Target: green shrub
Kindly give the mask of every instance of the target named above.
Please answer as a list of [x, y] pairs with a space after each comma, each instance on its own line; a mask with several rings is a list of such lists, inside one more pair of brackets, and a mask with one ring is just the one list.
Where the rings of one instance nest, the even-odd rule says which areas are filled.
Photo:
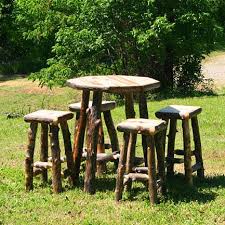
[[46, 46], [47, 67], [32, 75], [31, 79], [39, 79], [41, 83], [51, 86], [56, 83], [61, 84], [68, 78], [85, 74], [123, 74], [149, 76], [160, 80], [163, 87], [176, 87], [185, 86], [186, 89], [194, 87], [202, 78], [200, 71], [200, 60], [213, 49], [215, 41], [221, 32], [212, 14], [212, 8], [209, 0], [173, 0], [168, 1], [162, 0], [125, 1], [121, 0], [98, 0], [94, 1], [86, 0], [53, 0], [48, 2], [41, 0], [17, 0], [18, 15], [17, 20], [23, 24], [23, 34], [26, 39], [31, 40], [35, 43]]

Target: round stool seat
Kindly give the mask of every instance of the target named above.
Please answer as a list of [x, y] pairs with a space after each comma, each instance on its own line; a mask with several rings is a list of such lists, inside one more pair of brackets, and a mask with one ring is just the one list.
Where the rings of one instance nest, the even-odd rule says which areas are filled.
[[139, 133], [149, 135], [153, 135], [165, 129], [167, 125], [165, 121], [161, 120], [144, 119], [142, 118], [140, 119], [128, 119], [124, 121], [117, 125], [117, 130], [121, 132]]
[[[116, 105], [115, 101], [102, 101], [101, 108], [101, 112], [103, 112], [111, 110], [115, 108], [116, 106]], [[73, 112], [80, 112], [81, 106], [81, 102], [77, 102], [79, 103], [74, 103], [69, 105], [69, 110]], [[92, 105], [92, 101], [89, 101], [89, 107], [93, 106]]]
[[43, 122], [57, 124], [63, 121], [65, 121], [69, 120], [73, 118], [73, 113], [65, 111], [46, 110], [45, 110], [40, 110], [33, 112], [24, 116], [24, 120], [27, 122]]
[[175, 105], [171, 105], [161, 109], [155, 113], [155, 114], [157, 118], [166, 119], [188, 119], [193, 117], [201, 113], [202, 109], [201, 107], [197, 106], [193, 106]]

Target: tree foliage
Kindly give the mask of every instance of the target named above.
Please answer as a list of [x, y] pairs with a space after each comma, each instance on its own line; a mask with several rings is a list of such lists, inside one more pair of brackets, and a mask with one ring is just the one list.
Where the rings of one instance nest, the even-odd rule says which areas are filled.
[[38, 72], [31, 75], [31, 79], [38, 79], [41, 83], [51, 86], [56, 83], [63, 84], [68, 78], [85, 74], [123, 74], [149, 76], [158, 79], [162, 82], [163, 87], [179, 87], [192, 88], [201, 78], [201, 59], [213, 49], [215, 41], [221, 32], [212, 13], [211, 0], [144, 0], [140, 1], [130, 0], [53, 0], [46, 1], [42, 0], [16, 0], [16, 21], [21, 28], [22, 36], [35, 45], [41, 59], [47, 59], [47, 66]]

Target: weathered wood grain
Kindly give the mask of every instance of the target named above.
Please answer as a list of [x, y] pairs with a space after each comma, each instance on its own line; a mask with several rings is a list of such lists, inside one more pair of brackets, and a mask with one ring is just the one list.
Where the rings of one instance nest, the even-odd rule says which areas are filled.
[[46, 110], [45, 110], [37, 110], [39, 111], [33, 112], [24, 116], [24, 120], [27, 122], [41, 122], [52, 123], [56, 125], [62, 121], [67, 120], [69, 120], [73, 118], [73, 113], [65, 111]]
[[155, 113], [158, 118], [167, 119], [165, 118], [174, 119], [189, 119], [193, 117], [194, 117], [200, 113], [201, 113], [202, 109], [202, 108], [198, 106], [194, 106], [176, 105], [170, 105], [160, 110]]
[[117, 93], [124, 93], [135, 92], [146, 91], [154, 89], [159, 87], [160, 86], [160, 82], [154, 79], [147, 77], [134, 76], [116, 75], [109, 75], [105, 76], [89, 76], [76, 78], [68, 80], [66, 84], [70, 87], [83, 90], [85, 89], [88, 90], [94, 90]]

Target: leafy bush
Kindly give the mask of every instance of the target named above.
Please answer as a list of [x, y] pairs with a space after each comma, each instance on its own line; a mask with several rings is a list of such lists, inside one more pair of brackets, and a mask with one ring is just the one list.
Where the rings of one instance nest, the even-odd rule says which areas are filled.
[[23, 34], [26, 39], [45, 47], [48, 66], [37, 73], [31, 75], [31, 79], [39, 79], [41, 83], [51, 86], [56, 83], [61, 84], [68, 78], [85, 74], [123, 74], [149, 76], [160, 80], [163, 87], [176, 87], [185, 86], [186, 89], [193, 88], [195, 84], [201, 80], [200, 65], [201, 59], [213, 49], [215, 41], [221, 31], [212, 15], [211, 2], [207, 0], [156, 0], [129, 1], [119, 0], [54, 0], [50, 1], [38, 0], [17, 0], [17, 21], [23, 24]]

